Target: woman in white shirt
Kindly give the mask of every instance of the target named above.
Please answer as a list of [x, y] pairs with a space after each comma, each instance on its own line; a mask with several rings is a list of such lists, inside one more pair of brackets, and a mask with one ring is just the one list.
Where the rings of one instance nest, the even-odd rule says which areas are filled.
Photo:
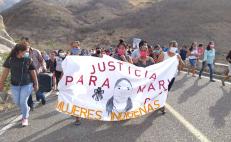
[[190, 49], [189, 48], [188, 55], [190, 65], [189, 70], [190, 71], [191, 71], [193, 77], [195, 77], [196, 65], [198, 57], [197, 43], [195, 42], [193, 42]]

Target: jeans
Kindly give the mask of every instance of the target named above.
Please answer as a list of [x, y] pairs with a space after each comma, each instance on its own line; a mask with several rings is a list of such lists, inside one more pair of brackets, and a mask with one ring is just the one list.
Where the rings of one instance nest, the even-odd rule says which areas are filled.
[[36, 93], [36, 100], [39, 101], [41, 100], [45, 100], [45, 97], [44, 92], [38, 91]]
[[[214, 71], [213, 68], [214, 68], [213, 64], [207, 64], [209, 68], [210, 76], [210, 80], [213, 80], [213, 75]], [[201, 76], [203, 72], [205, 67], [206, 67], [206, 63], [204, 60], [202, 63], [202, 67], [200, 71], [199, 76]]]
[[29, 112], [30, 108], [28, 106], [27, 102], [29, 97], [32, 93], [33, 88], [33, 84], [29, 84], [29, 85], [20, 86], [16, 86], [12, 85], [11, 87], [11, 91], [12, 93], [13, 99], [15, 103], [20, 109], [22, 115], [24, 119], [28, 119], [29, 115]]

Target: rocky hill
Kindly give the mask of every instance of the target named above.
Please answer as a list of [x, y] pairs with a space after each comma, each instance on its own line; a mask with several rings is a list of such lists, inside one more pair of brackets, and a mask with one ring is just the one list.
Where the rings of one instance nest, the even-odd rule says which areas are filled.
[[13, 37], [18, 38], [23, 35], [29, 36], [34, 40], [36, 44], [40, 43], [43, 45], [55, 45], [55, 47], [65, 47], [70, 41], [78, 39], [82, 41], [82, 47], [93, 47], [99, 44], [112, 44], [120, 38], [124, 38], [130, 40], [134, 37], [141, 37], [153, 43], [158, 43], [165, 45], [172, 39], [178, 40], [180, 44], [189, 44], [195, 40], [199, 42], [207, 44], [210, 40], [214, 40], [217, 45], [217, 49], [220, 59], [223, 59], [225, 54], [231, 49], [231, 42], [229, 41], [231, 36], [231, 20], [230, 16], [231, 10], [231, 0], [23, 0], [11, 8], [6, 10], [1, 13], [5, 19], [5, 23], [9, 32]]
[[8, 33], [6, 32], [4, 23], [3, 22], [3, 18], [0, 14], [0, 53], [6, 52], [10, 51], [10, 50], [15, 44], [14, 40], [10, 37]]

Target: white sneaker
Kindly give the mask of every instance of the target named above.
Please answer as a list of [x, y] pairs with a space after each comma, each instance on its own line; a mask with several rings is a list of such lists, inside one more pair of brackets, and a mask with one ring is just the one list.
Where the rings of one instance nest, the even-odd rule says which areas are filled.
[[59, 91], [58, 91], [54, 93], [56, 94], [55, 95], [59, 96], [57, 95], [59, 95]]
[[28, 119], [22, 119], [22, 126], [25, 127], [29, 125], [28, 123]]

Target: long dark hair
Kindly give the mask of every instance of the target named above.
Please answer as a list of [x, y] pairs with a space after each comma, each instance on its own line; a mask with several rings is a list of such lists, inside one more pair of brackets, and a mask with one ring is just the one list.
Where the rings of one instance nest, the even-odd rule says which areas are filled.
[[195, 43], [194, 41], [191, 45], [190, 49], [189, 50], [191, 53], [193, 51], [193, 47]]
[[17, 56], [20, 51], [23, 52], [27, 50], [28, 48], [28, 47], [22, 44], [16, 44], [15, 46], [11, 51], [8, 57], [7, 58], [7, 59], [12, 58], [18, 57]]
[[122, 39], [120, 39], [116, 49], [115, 48], [115, 53], [118, 53], [118, 48], [121, 46], [125, 46], [123, 47], [127, 48], [127, 46], [126, 42]]
[[206, 49], [207, 50], [211, 50], [210, 44], [209, 43]]
[[120, 43], [116, 46], [118, 47], [122, 45], [123, 46], [126, 48], [127, 48], [127, 46], [126, 42], [122, 39], [120, 39], [119, 42]]
[[210, 41], [206, 49], [207, 50], [213, 50], [211, 48], [211, 44], [215, 43], [212, 41]]

